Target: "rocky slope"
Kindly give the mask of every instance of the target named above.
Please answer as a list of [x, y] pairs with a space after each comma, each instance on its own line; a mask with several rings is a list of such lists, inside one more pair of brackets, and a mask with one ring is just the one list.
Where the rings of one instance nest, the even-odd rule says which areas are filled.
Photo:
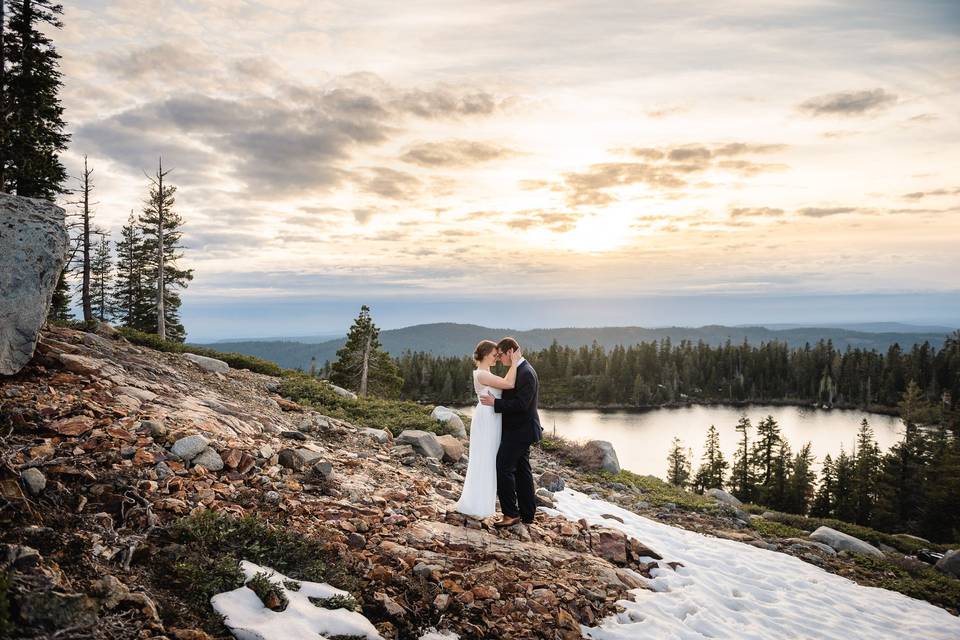
[[[502, 531], [452, 512], [465, 468], [461, 442], [409, 434], [395, 441], [388, 431], [357, 427], [278, 396], [278, 378], [223, 367], [220, 362], [136, 347], [103, 329], [104, 335], [51, 327], [43, 332], [36, 355], [17, 376], [0, 378], [0, 626], [14, 637], [199, 639], [230, 634], [209, 605], [209, 595], [237, 588], [236, 559], [252, 561], [297, 579], [326, 581], [349, 592], [383, 638], [421, 638], [427, 629], [451, 630], [463, 638], [581, 638], [583, 630], [620, 609], [617, 603], [654, 572], [677, 569], [677, 563], [614, 528], [540, 513], [535, 524]], [[868, 584], [878, 583], [884, 569], [865, 570], [831, 547], [805, 539], [762, 535], [738, 507], [704, 499], [711, 509], [687, 510], [654, 497], [641, 488], [581, 474], [548, 452], [537, 449], [532, 462], [543, 486], [558, 490], [561, 484], [601, 496], [633, 512], [692, 530], [781, 551]], [[280, 608], [279, 594], [269, 592], [260, 599]], [[549, 490], [538, 493], [544, 504], [552, 503]]]

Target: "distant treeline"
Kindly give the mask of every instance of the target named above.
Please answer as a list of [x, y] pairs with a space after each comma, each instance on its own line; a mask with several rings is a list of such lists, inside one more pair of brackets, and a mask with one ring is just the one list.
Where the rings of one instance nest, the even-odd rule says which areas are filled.
[[[541, 382], [540, 403], [547, 407], [616, 405], [630, 408], [688, 402], [767, 402], [816, 403], [831, 406], [882, 407], [894, 409], [911, 380], [916, 383], [925, 398], [940, 401], [948, 391], [953, 403], [960, 395], [960, 331], [949, 335], [939, 351], [926, 342], [905, 350], [895, 344], [884, 353], [854, 348], [839, 352], [829, 340], [795, 349], [781, 342], [711, 346], [703, 342], [682, 341], [673, 345], [669, 339], [606, 350], [600, 346], [573, 348], [554, 344], [543, 350], [524, 353], [537, 370]], [[474, 366], [469, 357], [440, 357], [422, 352], [406, 352], [397, 359], [404, 382], [401, 393], [404, 399], [440, 403], [472, 403], [474, 399], [471, 372]]]

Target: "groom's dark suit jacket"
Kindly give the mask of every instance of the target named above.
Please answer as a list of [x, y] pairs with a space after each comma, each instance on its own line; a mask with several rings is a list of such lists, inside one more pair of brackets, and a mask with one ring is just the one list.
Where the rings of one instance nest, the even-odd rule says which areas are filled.
[[523, 361], [518, 368], [514, 389], [504, 390], [501, 398], [495, 400], [494, 408], [495, 412], [502, 414], [502, 444], [521, 446], [539, 442], [542, 438], [542, 429], [537, 408], [539, 383], [537, 373], [529, 362]]

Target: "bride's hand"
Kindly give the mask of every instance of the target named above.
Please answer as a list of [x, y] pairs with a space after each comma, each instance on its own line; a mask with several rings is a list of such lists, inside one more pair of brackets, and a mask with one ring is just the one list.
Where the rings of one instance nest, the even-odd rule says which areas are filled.
[[517, 365], [523, 357], [521, 349], [519, 348], [511, 352], [511, 361], [513, 365]]

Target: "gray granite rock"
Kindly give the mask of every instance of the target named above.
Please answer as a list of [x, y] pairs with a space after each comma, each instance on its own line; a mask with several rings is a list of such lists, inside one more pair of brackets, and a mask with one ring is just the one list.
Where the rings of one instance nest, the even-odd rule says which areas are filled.
[[419, 454], [429, 458], [442, 459], [444, 452], [444, 448], [433, 433], [419, 430], [405, 430], [398, 436], [396, 440], [398, 444], [408, 444]]
[[50, 202], [0, 193], [0, 375], [16, 374], [32, 357], [43, 325], [47, 317], [55, 287], [67, 258], [69, 240], [64, 221], [64, 210]]
[[32, 467], [21, 471], [21, 478], [29, 491], [33, 495], [38, 495], [45, 489], [47, 482], [46, 478], [42, 472], [35, 468]]
[[196, 364], [202, 369], [208, 372], [213, 372], [226, 373], [229, 369], [229, 365], [224, 361], [191, 353], [184, 353], [182, 357]]
[[837, 551], [849, 551], [849, 552], [882, 557], [883, 553], [876, 547], [860, 539], [825, 526], [822, 526], [810, 534], [810, 539], [827, 545]]
[[464, 424], [461, 418], [454, 410], [441, 406], [436, 406], [430, 416], [444, 424], [445, 433], [449, 434], [462, 439], [467, 438], [467, 432]]
[[224, 467], [224, 463], [220, 455], [209, 446], [192, 460], [192, 465], [201, 465], [210, 471], [221, 471]]
[[955, 549], [949, 551], [936, 563], [935, 568], [940, 571], [958, 578], [960, 578], [960, 550]]
[[711, 497], [720, 502], [736, 507], [740, 507], [743, 503], [734, 496], [724, 490], [715, 488], [706, 489], [705, 495]]
[[183, 460], [188, 462], [192, 460], [202, 452], [209, 445], [209, 441], [203, 436], [198, 434], [184, 437], [177, 440], [171, 449], [171, 452]]
[[612, 444], [607, 441], [594, 440], [589, 442], [584, 446], [587, 452], [595, 452], [598, 456], [600, 460], [600, 468], [610, 473], [614, 474], [619, 473], [621, 469], [616, 452]]

